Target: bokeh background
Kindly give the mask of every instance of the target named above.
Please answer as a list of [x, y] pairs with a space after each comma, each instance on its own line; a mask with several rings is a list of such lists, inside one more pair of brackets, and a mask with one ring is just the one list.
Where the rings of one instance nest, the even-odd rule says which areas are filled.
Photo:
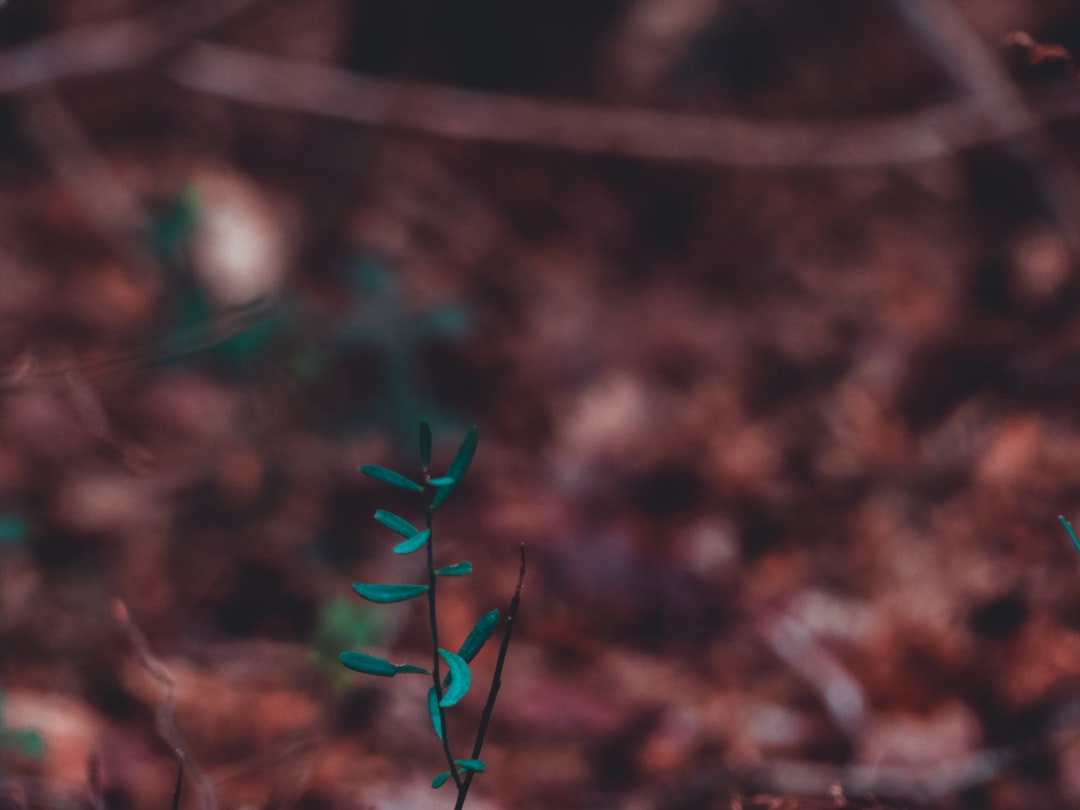
[[[446, 0], [9, 0], [0, 11], [0, 637], [2, 807], [141, 808], [169, 806], [181, 744], [187, 760], [182, 807], [416, 810], [453, 804], [427, 785], [443, 765], [426, 717], [424, 679], [359, 677], [335, 661], [344, 648], [425, 662], [426, 626], [420, 605], [370, 606], [351, 593], [351, 581], [408, 581], [420, 572], [371, 516], [380, 507], [420, 520], [417, 504], [358, 473], [362, 463], [416, 472], [415, 425], [430, 418], [444, 466], [471, 423], [481, 427], [475, 466], [437, 518], [439, 556], [473, 561], [475, 575], [442, 588], [443, 635], [457, 645], [482, 611], [509, 603], [524, 542], [530, 567], [494, 723], [469, 807], [549, 810], [876, 806], [959, 808], [1072, 807], [1080, 799], [1080, 561], [1056, 517], [1080, 517], [1080, 197], [1077, 193], [1080, 9], [1066, 0], [552, 0], [524, 3]], [[451, 713], [451, 735], [464, 750], [484, 696], [481, 688]], [[474, 665], [482, 683], [494, 665], [490, 649]]]

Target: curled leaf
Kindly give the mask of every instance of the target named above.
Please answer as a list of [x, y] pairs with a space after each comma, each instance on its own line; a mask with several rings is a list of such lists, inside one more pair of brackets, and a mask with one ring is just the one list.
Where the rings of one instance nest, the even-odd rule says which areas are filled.
[[431, 532], [429, 529], [424, 529], [394, 547], [393, 551], [398, 554], [404, 554], [411, 553], [421, 548], [427, 543], [430, 538]]
[[428, 483], [437, 487], [444, 487], [456, 485], [457, 479], [447, 476], [446, 476], [429, 479]]
[[444, 576], [463, 576], [472, 573], [472, 562], [464, 561], [455, 564], [437, 569], [434, 573]]
[[494, 609], [482, 615], [461, 646], [458, 654], [467, 662], [471, 661], [478, 653], [493, 633], [496, 627], [500, 613], [498, 609]]
[[434, 686], [431, 686], [428, 692], [428, 709], [433, 728], [439, 740], [443, 740], [442, 721], [438, 703], [438, 698]]
[[470, 428], [449, 467], [445, 477], [454, 479], [455, 483], [439, 489], [431, 503], [432, 508], [436, 508], [442, 504], [460, 481], [469, 467], [476, 450], [478, 439], [478, 429], [475, 425]]
[[378, 510], [375, 514], [375, 519], [384, 526], [405, 538], [410, 538], [416, 535], [419, 530], [410, 522], [395, 514], [385, 510]]
[[423, 487], [397, 472], [388, 469], [380, 466], [372, 465], [365, 465], [360, 468], [362, 473], [372, 478], [405, 490], [416, 492], [423, 492]]
[[376, 603], [390, 603], [404, 601], [426, 593], [428, 589], [428, 585], [398, 584], [381, 584], [353, 583], [354, 590], [363, 598]]
[[471, 673], [467, 662], [459, 655], [439, 648], [438, 652], [446, 662], [452, 679], [439, 704], [444, 708], [451, 707], [460, 701], [467, 693], [471, 685]]
[[419, 445], [422, 464], [425, 471], [430, 464], [432, 444], [432, 433], [429, 423], [425, 420], [420, 422], [419, 431]]

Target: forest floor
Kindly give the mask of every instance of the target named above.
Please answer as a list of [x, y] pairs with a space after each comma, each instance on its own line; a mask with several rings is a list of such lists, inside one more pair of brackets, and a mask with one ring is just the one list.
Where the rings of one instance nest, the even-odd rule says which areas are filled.
[[[359, 676], [337, 663], [342, 649], [424, 664], [431, 656], [426, 615], [418, 604], [368, 605], [350, 583], [416, 581], [423, 570], [371, 516], [380, 508], [422, 521], [420, 503], [358, 472], [367, 463], [419, 474], [414, 438], [421, 418], [435, 426], [435, 471], [445, 468], [470, 424], [481, 429], [474, 465], [435, 520], [439, 564], [471, 560], [475, 573], [440, 588], [441, 635], [456, 647], [482, 612], [509, 604], [524, 543], [529, 573], [471, 806], [475, 810], [606, 810], [1075, 807], [1080, 800], [1080, 563], [1057, 516], [1080, 516], [1080, 198], [1077, 194], [1080, 14], [1074, 3], [986, 0], [548, 3], [198, 0], [155, 6], [131, 0], [12, 2], [0, 7], [0, 759], [3, 808], [167, 807], [184, 750], [183, 807], [410, 810], [452, 805], [451, 788], [429, 788], [445, 764], [427, 714], [425, 678]], [[475, 690], [447, 716], [455, 750], [467, 750], [497, 652], [491, 643], [474, 662]]]

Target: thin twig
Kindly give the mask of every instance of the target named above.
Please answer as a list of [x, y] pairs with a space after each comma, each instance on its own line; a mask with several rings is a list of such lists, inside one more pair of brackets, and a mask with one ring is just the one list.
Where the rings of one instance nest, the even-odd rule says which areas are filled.
[[[161, 661], [154, 655], [144, 634], [134, 622], [126, 605], [118, 598], [113, 600], [112, 613], [132, 645], [137, 661], [147, 673], [163, 687], [164, 694], [156, 709], [155, 716], [155, 726], [160, 736], [174, 752], [181, 766], [180, 779], [183, 774], [183, 768], [186, 761], [196, 784], [199, 807], [203, 810], [216, 810], [216, 801], [211, 783], [196, 764], [187, 758], [186, 745], [175, 723], [175, 680]], [[179, 800], [174, 793], [174, 802]]]
[[163, 340], [90, 360], [70, 361], [65, 357], [57, 366], [41, 367], [40, 361], [32, 356], [25, 358], [20, 369], [0, 376], [0, 395], [30, 388], [68, 388], [71, 374], [79, 375], [86, 381], [97, 380], [110, 374], [143, 363], [167, 363], [213, 347], [256, 325], [281, 314], [281, 301], [271, 296], [216, 316], [213, 322], [183, 329]]
[[157, 7], [137, 17], [106, 23], [77, 27], [0, 52], [0, 93], [16, 93], [67, 79], [117, 72], [133, 68], [182, 44], [194, 36], [247, 10], [261, 0], [188, 0]]
[[[685, 113], [553, 101], [439, 85], [365, 77], [326, 64], [280, 58], [203, 42], [192, 46], [170, 68], [170, 76], [184, 87], [260, 106], [339, 119], [361, 124], [450, 139], [548, 148], [639, 159], [764, 169], [824, 168], [829, 169], [892, 166], [948, 157], [978, 145], [996, 142], [1036, 129], [1044, 123], [1029, 117], [1011, 119], [1009, 126], [988, 127], [981, 101], [965, 99], [892, 116], [843, 122], [765, 121], [738, 116]], [[1080, 114], [1079, 93], [1048, 112], [1049, 117], [1062, 118]]]
[[[501, 676], [509, 646], [520, 599], [526, 568], [525, 544], [520, 545], [520, 563], [518, 581], [508, 610], [506, 623], [488, 696], [482, 713], [475, 740], [471, 758], [479, 759], [481, 754], [488, 727], [501, 684]], [[464, 782], [459, 789], [455, 810], [460, 810], [463, 806], [475, 773], [471, 770], [465, 774]]]
[[177, 751], [178, 764], [178, 768], [176, 781], [174, 789], [172, 805], [172, 810], [178, 810], [182, 792], [182, 788], [184, 767], [184, 761], [182, 753]]

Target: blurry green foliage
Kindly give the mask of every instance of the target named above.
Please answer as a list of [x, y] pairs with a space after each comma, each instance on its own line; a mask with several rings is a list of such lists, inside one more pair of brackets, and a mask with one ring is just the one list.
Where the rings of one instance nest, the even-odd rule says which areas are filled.
[[364, 422], [387, 427], [393, 436], [404, 437], [412, 434], [413, 426], [425, 419], [438, 427], [458, 428], [461, 424], [420, 392], [417, 382], [421, 377], [421, 350], [425, 342], [438, 339], [464, 338], [469, 333], [469, 319], [464, 307], [451, 303], [441, 304], [416, 312], [407, 305], [401, 283], [387, 258], [369, 255], [356, 259], [350, 267], [350, 279], [356, 294], [357, 305], [352, 314], [337, 330], [336, 337], [343, 348], [362, 347], [375, 350], [382, 358], [382, 374], [377, 387], [378, 397], [361, 416]]
[[0, 547], [17, 545], [26, 539], [29, 529], [27, 522], [21, 515], [10, 513], [0, 513]]
[[342, 668], [338, 658], [340, 650], [347, 647], [370, 646], [377, 642], [385, 626], [384, 614], [376, 611], [364, 603], [358, 603], [344, 596], [337, 596], [324, 603], [320, 611], [315, 632], [312, 638], [310, 651], [312, 663], [316, 669], [330, 680], [336, 690], [342, 691], [350, 686], [353, 680], [347, 671]]
[[3, 695], [0, 693], [0, 749], [14, 750], [25, 756], [36, 758], [42, 757], [45, 751], [44, 742], [40, 735], [36, 731], [11, 729], [6, 726], [3, 719]]
[[233, 377], [251, 375], [267, 368], [284, 369], [302, 384], [340, 384], [341, 374], [358, 351], [376, 354], [380, 367], [375, 377], [364, 382], [371, 398], [358, 409], [355, 402], [347, 403], [348, 423], [355, 426], [389, 428], [390, 435], [404, 438], [425, 415], [437, 426], [457, 429], [462, 426], [422, 392], [422, 349], [432, 340], [461, 339], [469, 334], [469, 317], [463, 306], [445, 302], [420, 310], [410, 306], [390, 257], [373, 252], [362, 253], [345, 267], [349, 286], [350, 310], [342, 320], [326, 325], [321, 318], [305, 316], [303, 300], [281, 298], [253, 303], [241, 311], [222, 312], [192, 271], [189, 247], [203, 212], [196, 187], [187, 187], [163, 204], [147, 238], [165, 271], [167, 308], [160, 321], [166, 325], [164, 361], [185, 360], [195, 355], [199, 362], [207, 362]]
[[200, 217], [200, 203], [197, 189], [193, 186], [187, 186], [178, 194], [167, 200], [160, 214], [153, 220], [149, 236], [150, 246], [155, 255], [166, 261], [177, 261], [193, 234]]

